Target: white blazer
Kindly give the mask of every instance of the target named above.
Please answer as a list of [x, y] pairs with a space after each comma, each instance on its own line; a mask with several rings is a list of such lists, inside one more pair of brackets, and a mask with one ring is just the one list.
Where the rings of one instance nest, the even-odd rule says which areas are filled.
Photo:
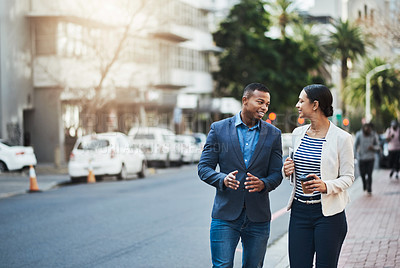
[[[327, 194], [321, 194], [322, 212], [324, 216], [330, 216], [342, 212], [349, 201], [349, 197], [346, 189], [351, 186], [354, 181], [354, 163], [353, 140], [351, 135], [330, 122], [329, 128], [325, 138], [326, 142], [323, 143], [321, 160], [321, 179], [325, 182], [327, 189]], [[292, 144], [295, 152], [296, 152], [304, 136], [310, 125], [309, 124], [295, 129], [292, 134]], [[288, 205], [287, 210], [290, 210], [295, 193], [295, 187], [296, 183], [295, 174], [293, 174], [294, 182], [293, 188]], [[282, 167], [283, 178], [290, 179], [287, 176], [286, 178]]]

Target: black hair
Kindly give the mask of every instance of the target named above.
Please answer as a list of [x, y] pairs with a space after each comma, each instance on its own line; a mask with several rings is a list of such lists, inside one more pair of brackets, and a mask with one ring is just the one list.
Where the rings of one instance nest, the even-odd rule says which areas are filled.
[[251, 97], [256, 90], [266, 92], [270, 92], [268, 88], [264, 85], [260, 83], [252, 83], [250, 84], [249, 84], [244, 88], [243, 97], [247, 97], [247, 98]]
[[325, 85], [319, 84], [314, 84], [304, 87], [303, 89], [306, 93], [311, 103], [315, 101], [319, 101], [319, 106], [322, 111], [326, 117], [332, 116], [333, 114], [333, 109], [332, 105], [333, 99], [332, 95], [329, 89]]

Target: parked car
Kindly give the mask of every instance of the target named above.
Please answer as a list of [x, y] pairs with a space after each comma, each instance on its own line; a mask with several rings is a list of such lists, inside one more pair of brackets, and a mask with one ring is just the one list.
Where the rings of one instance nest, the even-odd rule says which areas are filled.
[[281, 134], [282, 146], [282, 156], [284, 162], [289, 155], [289, 147], [292, 147], [292, 133], [283, 133]]
[[176, 137], [177, 141], [180, 145], [179, 147], [181, 151], [183, 164], [184, 163], [191, 163], [198, 162], [200, 159], [201, 154], [202, 150], [202, 146], [201, 145], [196, 143], [196, 139], [191, 135], [177, 135]]
[[163, 165], [165, 167], [169, 167], [171, 163], [175, 164], [180, 165], [182, 161], [182, 155], [180, 150], [179, 145], [176, 141], [176, 135], [171, 131], [165, 128], [155, 127], [146, 127], [142, 128], [132, 128], [128, 134], [134, 144], [143, 151], [146, 156], [147, 161], [151, 163], [155, 163]]
[[131, 174], [136, 174], [141, 178], [145, 178], [147, 171], [147, 161], [144, 154], [140, 149], [136, 148], [131, 144], [129, 139], [125, 134], [117, 132], [109, 132], [107, 133], [103, 133], [83, 136], [77, 140], [71, 153], [68, 165], [68, 171], [72, 181], [76, 181], [83, 177], [87, 177], [90, 168], [92, 168], [94, 175], [99, 177], [100, 179], [104, 176], [116, 176], [120, 180], [124, 180]]
[[206, 135], [203, 133], [194, 133], [192, 134], [196, 141], [196, 144], [201, 147], [201, 151], [202, 151], [204, 146], [206, 142], [207, 135]]
[[34, 166], [38, 163], [32, 147], [28, 146], [14, 146], [10, 144], [4, 140], [0, 140], [0, 173], [7, 171], [11, 171], [20, 170], [27, 168], [31, 165]]

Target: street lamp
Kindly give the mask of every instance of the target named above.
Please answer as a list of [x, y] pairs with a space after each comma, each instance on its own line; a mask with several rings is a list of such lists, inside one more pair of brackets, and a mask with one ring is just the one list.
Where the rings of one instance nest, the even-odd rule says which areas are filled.
[[379, 72], [392, 68], [392, 65], [390, 64], [385, 64], [376, 67], [369, 71], [366, 76], [366, 98], [365, 117], [367, 123], [369, 123], [370, 122], [372, 118], [371, 111], [371, 86], [370, 81], [373, 75], [374, 75]]

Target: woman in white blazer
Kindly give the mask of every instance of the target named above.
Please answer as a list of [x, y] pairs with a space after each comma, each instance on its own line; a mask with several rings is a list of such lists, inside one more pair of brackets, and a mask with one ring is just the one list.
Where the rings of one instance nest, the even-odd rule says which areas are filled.
[[282, 170], [284, 177], [290, 180], [294, 187], [288, 203], [288, 210], [291, 209], [289, 229], [289, 259], [291, 268], [306, 268], [313, 267], [314, 254], [316, 253], [316, 267], [337, 267], [341, 247], [347, 232], [347, 224], [344, 209], [349, 200], [346, 189], [351, 186], [354, 180], [354, 158], [352, 136], [329, 121], [328, 117], [333, 115], [332, 102], [333, 98], [329, 89], [323, 85], [308, 85], [301, 91], [296, 107], [299, 112], [299, 117], [311, 120], [311, 124], [296, 128], [292, 133], [293, 149], [294, 153], [285, 160]]

